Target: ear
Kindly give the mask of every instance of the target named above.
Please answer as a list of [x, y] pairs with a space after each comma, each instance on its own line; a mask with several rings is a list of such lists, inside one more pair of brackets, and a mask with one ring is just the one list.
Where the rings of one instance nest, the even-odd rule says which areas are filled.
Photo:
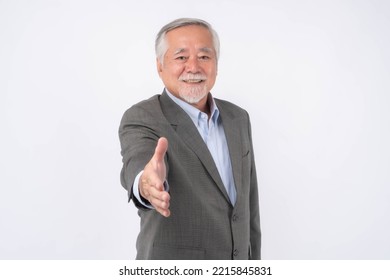
[[158, 73], [160, 77], [161, 77], [163, 69], [163, 67], [162, 63], [161, 63], [159, 58], [156, 58], [156, 64]]

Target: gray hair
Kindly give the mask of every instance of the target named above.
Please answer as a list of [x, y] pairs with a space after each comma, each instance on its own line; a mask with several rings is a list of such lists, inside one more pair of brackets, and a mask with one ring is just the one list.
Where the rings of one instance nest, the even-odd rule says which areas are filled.
[[202, 26], [206, 28], [210, 32], [212, 36], [213, 44], [216, 55], [218, 61], [220, 50], [220, 44], [218, 35], [209, 23], [203, 20], [194, 18], [179, 18], [167, 24], [161, 28], [156, 37], [155, 44], [155, 48], [156, 56], [163, 64], [163, 58], [168, 48], [166, 38], [166, 34], [170, 31], [177, 28], [185, 26], [194, 25]]

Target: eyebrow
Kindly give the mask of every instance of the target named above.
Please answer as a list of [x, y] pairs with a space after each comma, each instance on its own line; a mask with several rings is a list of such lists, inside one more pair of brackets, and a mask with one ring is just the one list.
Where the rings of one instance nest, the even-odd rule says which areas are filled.
[[[200, 52], [211, 53], [213, 53], [213, 50], [211, 48], [205, 47], [203, 47], [199, 49]], [[177, 49], [174, 53], [174, 55], [180, 54], [186, 52], [186, 49], [184, 48], [181, 48]]]
[[213, 53], [213, 49], [207, 47], [204, 47], [199, 49], [201, 52], [209, 53]]
[[174, 52], [174, 56], [175, 55], [185, 52], [185, 49], [184, 48], [180, 48], [178, 49]]

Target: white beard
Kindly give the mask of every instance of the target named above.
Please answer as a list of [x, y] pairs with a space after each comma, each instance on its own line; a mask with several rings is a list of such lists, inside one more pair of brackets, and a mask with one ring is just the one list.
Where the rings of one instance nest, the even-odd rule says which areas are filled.
[[200, 74], [186, 74], [188, 75], [183, 75], [178, 79], [181, 81], [199, 80], [203, 80], [203, 82], [199, 84], [193, 83], [187, 83], [181, 84], [180, 88], [179, 89], [179, 96], [188, 103], [191, 104], [196, 104], [206, 96], [207, 96], [208, 92], [207, 87], [205, 82], [206, 78], [204, 75]]
[[191, 104], [195, 104], [202, 100], [208, 93], [207, 87], [204, 83], [204, 85], [192, 86], [183, 86], [179, 88], [179, 93], [180, 97], [188, 103]]

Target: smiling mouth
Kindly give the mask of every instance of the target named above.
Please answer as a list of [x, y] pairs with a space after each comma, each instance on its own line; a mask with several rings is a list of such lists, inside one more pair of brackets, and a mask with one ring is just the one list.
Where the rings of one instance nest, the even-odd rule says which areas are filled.
[[183, 82], [188, 83], [200, 83], [206, 80], [200, 79], [189, 79], [187, 80], [182, 80]]

